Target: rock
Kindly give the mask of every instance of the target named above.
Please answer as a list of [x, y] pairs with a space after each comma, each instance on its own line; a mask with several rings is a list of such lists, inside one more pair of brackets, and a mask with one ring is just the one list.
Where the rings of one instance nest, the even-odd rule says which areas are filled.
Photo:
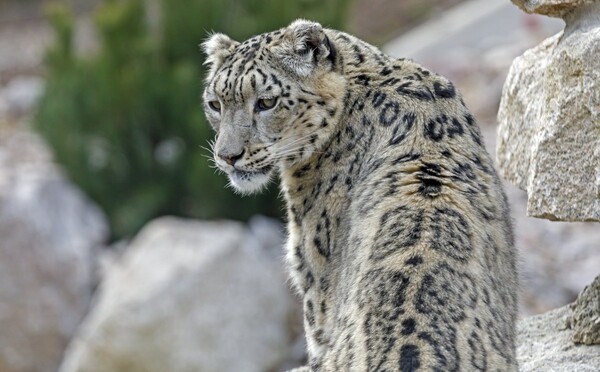
[[100, 287], [95, 306], [70, 346], [60, 372], [84, 372], [243, 371], [253, 372], [272, 370], [282, 362], [288, 352], [290, 341], [286, 325], [291, 305], [291, 298], [278, 264], [269, 257], [251, 231], [234, 222], [203, 222], [164, 217], [147, 224], [124, 253], [122, 259], [111, 268]]
[[107, 236], [107, 224], [102, 213], [52, 165], [46, 162], [46, 153], [38, 137], [31, 134], [20, 133], [0, 138], [0, 372], [40, 372], [55, 371], [59, 366], [64, 350], [88, 308], [95, 283], [94, 267], [97, 248]]
[[585, 344], [589, 345], [594, 344], [600, 344], [600, 274], [590, 285], [586, 287], [571, 306], [572, 313], [567, 320], [567, 327], [573, 330], [572, 340], [576, 343]]
[[563, 29], [563, 21], [535, 15], [526, 15], [505, 0], [470, 0], [464, 1], [415, 27], [407, 31], [397, 38], [387, 43], [383, 48], [385, 52], [393, 56], [412, 59], [425, 66], [454, 80], [461, 78], [461, 74], [473, 74], [472, 64], [478, 67], [482, 55], [496, 48], [517, 49], [518, 55], [542, 39]]
[[600, 365], [600, 345], [575, 345], [571, 340], [574, 332], [569, 329], [559, 329], [571, 312], [569, 305], [546, 313], [523, 319], [518, 323], [517, 354], [520, 372], [558, 371], [579, 372], [597, 372]]
[[600, 3], [594, 3], [574, 9], [566, 18], [567, 25], [564, 32], [548, 39], [514, 61], [504, 87], [498, 117], [499, 123], [497, 155], [501, 172], [507, 180], [528, 192], [527, 214], [531, 216], [553, 220], [578, 221], [600, 221], [600, 184], [598, 175], [600, 171], [600, 58]]
[[[283, 248], [285, 244], [285, 234], [286, 236], [285, 228], [279, 221], [260, 215], [255, 215], [248, 222], [248, 227], [254, 238], [257, 239], [260, 244], [267, 253], [275, 260], [283, 261], [285, 253]], [[284, 271], [283, 275], [287, 275], [287, 271]]]
[[580, 5], [589, 4], [598, 0], [510, 0], [527, 13], [535, 13], [549, 16], [562, 18], [570, 11], [574, 8]]
[[41, 95], [44, 85], [44, 80], [38, 77], [29, 76], [25, 77], [18, 77], [10, 80], [8, 84], [0, 90], [0, 100], [4, 103], [1, 105], [6, 106], [5, 111], [11, 115], [18, 115], [26, 113], [32, 109]]

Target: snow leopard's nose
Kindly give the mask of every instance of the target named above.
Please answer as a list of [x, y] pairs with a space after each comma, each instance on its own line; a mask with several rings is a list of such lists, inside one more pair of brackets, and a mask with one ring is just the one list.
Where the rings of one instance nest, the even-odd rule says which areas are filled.
[[235, 155], [230, 153], [225, 152], [221, 152], [216, 155], [227, 163], [232, 166], [236, 163], [236, 161], [242, 158], [244, 154], [245, 150], [243, 148], [242, 150], [239, 154]]

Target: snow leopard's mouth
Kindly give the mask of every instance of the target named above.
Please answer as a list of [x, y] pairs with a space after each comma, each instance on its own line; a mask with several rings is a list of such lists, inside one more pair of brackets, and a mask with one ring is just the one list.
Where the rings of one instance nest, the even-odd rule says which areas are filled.
[[257, 192], [264, 188], [269, 182], [271, 178], [271, 174], [274, 167], [272, 166], [268, 166], [252, 171], [248, 171], [235, 168], [228, 173], [231, 185], [239, 192], [245, 194]]
[[273, 165], [269, 165], [264, 167], [257, 170], [251, 171], [234, 168], [231, 174], [241, 178], [249, 178], [255, 176], [265, 175], [270, 173], [273, 169]]

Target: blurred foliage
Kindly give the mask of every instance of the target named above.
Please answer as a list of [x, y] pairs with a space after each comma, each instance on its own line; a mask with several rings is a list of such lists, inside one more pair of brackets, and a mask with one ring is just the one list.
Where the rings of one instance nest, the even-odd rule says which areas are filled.
[[279, 217], [283, 210], [277, 198], [277, 187], [273, 185], [270, 191], [257, 196], [241, 198], [226, 188], [227, 178], [211, 169], [207, 150], [202, 148], [214, 135], [205, 121], [200, 102], [203, 78], [202, 55], [197, 47], [212, 29], [227, 33], [240, 41], [252, 35], [279, 28], [300, 17], [317, 20], [330, 27], [341, 27], [349, 0], [206, 0], [198, 1], [176, 0], [105, 0], [94, 14], [95, 25], [102, 44], [98, 53], [86, 58], [77, 56], [74, 50], [74, 20], [68, 7], [56, 3], [47, 10], [56, 35], [56, 42], [47, 54], [48, 77], [45, 92], [36, 114], [36, 126], [53, 148], [57, 161], [63, 165], [71, 179], [99, 204], [108, 215], [114, 239], [130, 236], [151, 218], [167, 214], [200, 218], [231, 218], [244, 220], [256, 213]]

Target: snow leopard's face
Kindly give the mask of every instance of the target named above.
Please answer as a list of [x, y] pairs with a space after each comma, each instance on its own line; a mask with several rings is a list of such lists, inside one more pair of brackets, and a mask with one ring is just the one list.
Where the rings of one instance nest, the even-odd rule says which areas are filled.
[[345, 81], [336, 70], [335, 47], [318, 24], [298, 20], [287, 28], [254, 37], [240, 44], [221, 34], [214, 34], [204, 45], [211, 67], [203, 96], [205, 114], [217, 134], [213, 148], [215, 164], [227, 174], [233, 187], [241, 193], [250, 193], [259, 191], [266, 185], [276, 167], [289, 165], [308, 158], [327, 141], [340, 114]]

